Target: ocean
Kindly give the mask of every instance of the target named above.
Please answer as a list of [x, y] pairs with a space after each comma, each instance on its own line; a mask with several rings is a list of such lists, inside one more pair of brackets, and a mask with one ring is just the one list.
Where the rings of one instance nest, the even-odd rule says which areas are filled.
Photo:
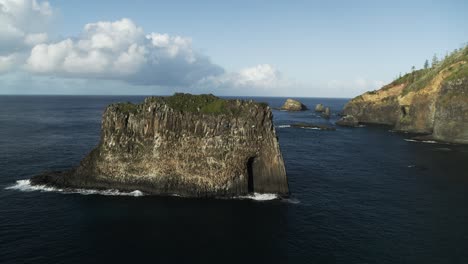
[[[357, 128], [337, 128], [336, 132], [290, 127], [292, 123], [304, 122], [325, 124], [334, 123], [347, 99], [299, 98], [312, 109], [318, 102], [330, 107], [333, 113], [330, 120], [323, 119], [311, 110], [298, 113], [274, 111], [274, 120], [289, 180], [290, 199], [275, 199], [271, 194], [231, 199], [197, 199], [149, 196], [137, 191], [131, 192], [80, 190], [69, 191], [50, 188], [33, 188], [27, 182], [30, 177], [47, 170], [66, 170], [78, 165], [80, 161], [99, 141], [101, 116], [106, 104], [123, 101], [142, 102], [143, 96], [0, 96], [0, 263], [134, 263], [138, 262], [165, 263], [468, 263], [468, 146], [413, 142], [410, 134], [394, 133], [386, 126], [364, 126]], [[286, 98], [252, 98], [267, 103], [278, 108]]]

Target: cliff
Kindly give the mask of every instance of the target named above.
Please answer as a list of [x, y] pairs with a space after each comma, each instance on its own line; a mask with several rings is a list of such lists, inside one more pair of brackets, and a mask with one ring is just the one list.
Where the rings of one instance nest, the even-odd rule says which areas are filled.
[[353, 99], [345, 106], [343, 113], [357, 118], [361, 123], [382, 124], [394, 126], [394, 130], [432, 135], [433, 139], [441, 141], [456, 143], [468, 143], [468, 47], [455, 52], [433, 67], [411, 72], [376, 91], [368, 92]]
[[272, 112], [266, 104], [258, 103], [252, 101], [226, 100], [210, 95], [176, 94], [170, 97], [149, 97], [141, 104], [121, 103], [108, 106], [103, 115], [101, 138], [99, 145], [82, 161], [78, 168], [65, 172], [46, 173], [32, 178], [32, 184], [46, 184], [60, 187], [132, 190], [139, 190], [149, 194], [166, 195], [174, 194], [195, 197], [232, 196], [255, 192], [288, 195], [288, 184], [283, 160], [272, 120]]

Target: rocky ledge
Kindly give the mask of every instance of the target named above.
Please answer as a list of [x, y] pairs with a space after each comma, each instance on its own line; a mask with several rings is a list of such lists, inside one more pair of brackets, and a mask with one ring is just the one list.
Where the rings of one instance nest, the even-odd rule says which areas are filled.
[[141, 104], [121, 103], [109, 105], [103, 114], [101, 138], [99, 145], [86, 156], [77, 168], [63, 172], [51, 172], [36, 176], [31, 179], [32, 184], [50, 185], [65, 188], [118, 189], [128, 191], [139, 190], [149, 194], [162, 195], [177, 195], [193, 197], [227, 197], [255, 193], [273, 193], [285, 196], [289, 193], [286, 173], [272, 119], [272, 112], [266, 104], [239, 100], [226, 100], [210, 95], [176, 94], [170, 97], [149, 97]]
[[349, 116], [349, 120], [355, 118], [354, 122], [391, 125], [395, 131], [402, 131], [427, 135], [431, 135], [434, 140], [455, 143], [468, 144], [468, 46], [453, 53], [445, 59], [429, 68], [414, 71], [399, 78], [379, 90], [368, 92], [353, 99], [345, 106], [343, 113]]

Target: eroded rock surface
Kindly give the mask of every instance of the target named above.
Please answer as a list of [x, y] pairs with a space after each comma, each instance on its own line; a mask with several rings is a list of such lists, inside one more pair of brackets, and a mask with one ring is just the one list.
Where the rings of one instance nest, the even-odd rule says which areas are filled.
[[141, 104], [122, 103], [110, 105], [103, 113], [101, 139], [99, 145], [87, 156], [83, 159], [78, 168], [65, 172], [46, 173], [32, 178], [32, 183], [78, 188], [110, 188], [122, 190], [139, 190], [149, 194], [167, 195], [176, 194], [184, 196], [207, 197], [244, 195], [252, 192], [288, 195], [289, 191], [285, 168], [272, 120], [272, 112], [266, 104], [258, 103], [252, 101], [226, 100], [210, 95], [197, 96], [186, 94], [177, 94], [171, 97], [149, 97]]
[[283, 106], [280, 108], [281, 110], [290, 111], [302, 111], [307, 110], [307, 107], [299, 101], [292, 99], [287, 99]]
[[360, 123], [383, 124], [393, 126], [393, 130], [432, 135], [435, 140], [456, 143], [468, 143], [468, 47], [451, 55], [434, 67], [413, 72], [406, 75], [385, 86], [379, 90], [365, 93], [351, 100], [345, 107], [343, 113], [357, 118]]

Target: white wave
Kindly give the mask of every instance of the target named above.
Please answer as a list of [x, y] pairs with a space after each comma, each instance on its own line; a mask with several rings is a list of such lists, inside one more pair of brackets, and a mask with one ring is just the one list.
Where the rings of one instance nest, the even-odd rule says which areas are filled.
[[65, 189], [53, 187], [45, 185], [32, 185], [30, 180], [18, 180], [15, 184], [11, 186], [6, 188], [6, 189], [23, 191], [26, 192], [38, 191], [45, 192], [56, 192], [66, 194], [71, 194], [94, 195], [117, 196], [130, 196], [139, 197], [145, 195], [141, 191], [137, 190], [130, 192], [125, 192], [113, 189], [105, 190], [85, 189], [81, 189], [67, 188]]
[[298, 199], [292, 198], [289, 198], [281, 200], [285, 202], [287, 203], [294, 204], [300, 204], [300, 201]]
[[290, 125], [278, 125], [277, 128], [289, 128], [292, 126]]
[[317, 130], [324, 130], [322, 128], [314, 127], [300, 127], [304, 129]]
[[438, 143], [438, 142], [430, 140], [423, 141], [411, 139], [406, 139], [404, 140], [410, 142], [414, 142], [425, 143], [434, 144]]
[[365, 126], [367, 125], [363, 125], [361, 124], [356, 127], [361, 128], [367, 127]]
[[241, 199], [249, 199], [257, 201], [269, 201], [279, 199], [278, 195], [270, 193], [255, 193], [251, 194], [243, 196], [238, 196], [234, 198]]

